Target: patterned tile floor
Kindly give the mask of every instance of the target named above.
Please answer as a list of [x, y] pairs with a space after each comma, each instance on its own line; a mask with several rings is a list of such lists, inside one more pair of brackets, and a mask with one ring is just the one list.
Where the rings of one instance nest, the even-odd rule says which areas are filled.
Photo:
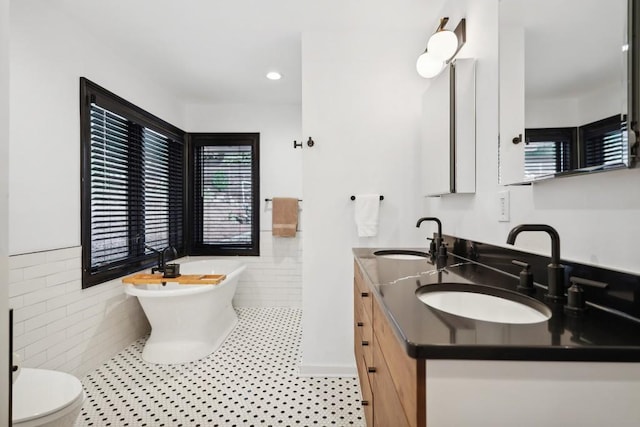
[[238, 308], [239, 324], [218, 351], [199, 361], [178, 365], [155, 365], [144, 362], [140, 356], [146, 338], [140, 339], [84, 378], [83, 383], [87, 397], [75, 426], [151, 426], [239, 426], [364, 426], [357, 378], [299, 378], [296, 373], [300, 358], [301, 310], [286, 308]]

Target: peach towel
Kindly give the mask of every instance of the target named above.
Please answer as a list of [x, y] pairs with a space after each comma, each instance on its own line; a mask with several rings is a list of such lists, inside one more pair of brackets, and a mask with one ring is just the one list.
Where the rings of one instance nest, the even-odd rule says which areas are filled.
[[274, 197], [272, 200], [272, 235], [280, 237], [295, 237], [298, 223], [298, 198], [280, 198]]

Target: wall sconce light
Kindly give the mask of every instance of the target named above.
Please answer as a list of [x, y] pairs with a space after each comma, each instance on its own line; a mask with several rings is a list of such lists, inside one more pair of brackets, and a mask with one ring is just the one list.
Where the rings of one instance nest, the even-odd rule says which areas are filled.
[[449, 19], [447, 16], [440, 19], [440, 23], [434, 34], [428, 40], [426, 49], [419, 57], [416, 64], [417, 71], [423, 78], [431, 78], [436, 76], [444, 69], [445, 65], [451, 61], [466, 42], [466, 20], [463, 18], [453, 31], [443, 29]]

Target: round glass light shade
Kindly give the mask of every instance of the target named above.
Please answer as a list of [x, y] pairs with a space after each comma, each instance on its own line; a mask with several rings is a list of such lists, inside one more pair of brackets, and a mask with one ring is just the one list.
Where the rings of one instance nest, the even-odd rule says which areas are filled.
[[429, 39], [427, 45], [427, 49], [429, 53], [443, 61], [449, 60], [455, 53], [458, 47], [458, 38], [454, 32], [447, 30], [441, 30], [433, 34]]
[[266, 77], [270, 80], [279, 80], [283, 77], [282, 76], [279, 72], [275, 71], [271, 71], [266, 74]]
[[445, 65], [444, 61], [441, 60], [435, 57], [429, 52], [425, 52], [420, 55], [416, 63], [416, 67], [418, 74], [425, 78], [431, 78], [437, 76], [441, 72]]

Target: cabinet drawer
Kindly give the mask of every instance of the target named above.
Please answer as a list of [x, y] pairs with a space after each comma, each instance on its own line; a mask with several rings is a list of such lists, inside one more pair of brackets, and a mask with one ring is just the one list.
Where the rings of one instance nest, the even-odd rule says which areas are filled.
[[361, 402], [363, 411], [365, 415], [366, 425], [369, 427], [373, 426], [373, 395], [369, 379], [369, 375], [367, 371], [367, 367], [363, 358], [358, 358], [356, 355], [356, 362], [358, 371], [358, 375], [361, 388], [362, 398]]
[[362, 276], [362, 273], [358, 265], [354, 262], [354, 317], [356, 322], [363, 322], [367, 323], [367, 319], [371, 327], [373, 327], [372, 321], [373, 319], [373, 313], [372, 306], [374, 297], [368, 285], [364, 280]]
[[354, 305], [354, 316], [355, 320], [354, 329], [358, 333], [354, 335], [354, 348], [362, 353], [368, 365], [373, 364], [372, 355], [372, 351], [373, 323], [371, 319], [367, 314], [362, 301], [358, 301], [358, 289], [354, 295], [356, 303]]
[[375, 405], [373, 409], [374, 426], [381, 427], [410, 427], [401, 402], [399, 397], [396, 391], [392, 377], [382, 355], [382, 352], [375, 336], [373, 348], [375, 372], [370, 375], [372, 390], [375, 397]]
[[366, 314], [370, 320], [373, 319], [372, 308], [373, 295], [367, 284], [363, 281], [359, 267], [355, 264], [356, 271], [354, 282], [354, 306], [357, 305], [356, 301], [360, 302]]
[[354, 261], [354, 282], [361, 291], [365, 291], [366, 289], [366, 285], [364, 280], [362, 271], [356, 261]]

